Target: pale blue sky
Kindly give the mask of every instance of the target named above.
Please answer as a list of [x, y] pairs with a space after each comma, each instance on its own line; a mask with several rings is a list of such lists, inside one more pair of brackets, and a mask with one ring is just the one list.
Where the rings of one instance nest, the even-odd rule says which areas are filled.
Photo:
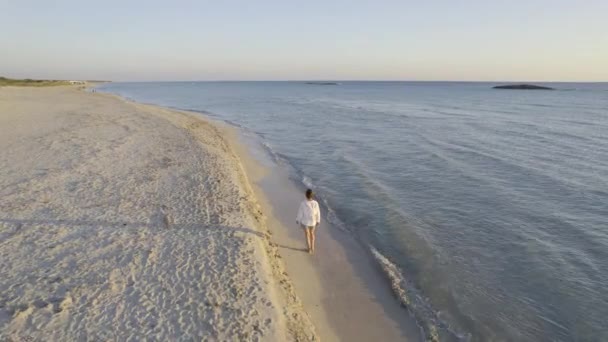
[[444, 80], [608, 81], [608, 0], [523, 0], [349, 1], [195, 1], [63, 0], [0, 0], [0, 75], [38, 78], [134, 80], [280, 80], [311, 79]]

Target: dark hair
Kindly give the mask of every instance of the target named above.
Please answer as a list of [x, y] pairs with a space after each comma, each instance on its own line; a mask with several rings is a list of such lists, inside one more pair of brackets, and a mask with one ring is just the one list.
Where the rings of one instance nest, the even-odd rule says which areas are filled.
[[305, 195], [306, 193], [306, 198], [308, 199], [312, 199], [313, 195], [313, 191], [311, 189], [307, 189]]

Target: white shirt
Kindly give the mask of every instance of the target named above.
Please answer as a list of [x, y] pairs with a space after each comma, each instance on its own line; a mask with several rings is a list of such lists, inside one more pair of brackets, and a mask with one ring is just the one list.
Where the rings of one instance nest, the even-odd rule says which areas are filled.
[[300, 205], [297, 216], [296, 221], [297, 222], [305, 226], [316, 226], [316, 224], [320, 223], [321, 218], [320, 214], [319, 205], [317, 201], [313, 200], [303, 200]]

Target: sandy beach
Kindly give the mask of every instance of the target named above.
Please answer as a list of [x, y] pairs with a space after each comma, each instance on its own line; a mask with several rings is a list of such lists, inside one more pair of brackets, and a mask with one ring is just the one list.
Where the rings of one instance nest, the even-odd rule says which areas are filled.
[[247, 189], [238, 161], [217, 129], [204, 121], [186, 114], [128, 102], [109, 95], [85, 93], [70, 87], [48, 88], [0, 88], [0, 170], [0, 336], [1, 340], [138, 340], [145, 337], [154, 340], [315, 340], [314, 330], [285, 280], [281, 266], [267, 250], [265, 235], [258, 222], [260, 216], [255, 200]]
[[278, 169], [268, 169], [256, 162], [236, 132], [224, 125], [204, 119], [202, 115], [135, 103], [112, 95], [88, 92], [65, 86], [44, 88], [1, 87], [0, 93], [0, 339], [16, 340], [168, 340], [319, 341], [419, 340], [419, 328], [392, 296], [389, 285], [353, 239], [323, 224], [319, 233], [318, 253], [312, 257], [302, 251], [304, 241], [291, 221], [301, 193]]

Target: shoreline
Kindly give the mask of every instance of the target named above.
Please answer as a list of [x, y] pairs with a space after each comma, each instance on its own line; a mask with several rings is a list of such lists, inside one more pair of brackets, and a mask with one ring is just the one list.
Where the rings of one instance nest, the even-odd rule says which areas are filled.
[[[322, 223], [317, 232], [317, 253], [311, 256], [303, 250], [305, 243], [300, 231], [292, 222], [295, 217], [295, 212], [304, 190], [290, 179], [288, 171], [272, 160], [262, 161], [268, 154], [256, 141], [247, 139], [240, 128], [215, 118], [209, 117], [206, 113], [170, 108], [202, 119], [215, 125], [221, 130], [240, 162], [246, 181], [263, 213], [263, 221], [272, 249], [267, 251], [282, 261], [289, 280], [314, 326], [315, 330], [322, 341], [368, 341], [372, 340], [391, 341], [419, 341], [438, 338], [433, 334], [427, 335], [392, 291], [390, 281], [368, 251], [353, 237], [328, 223], [324, 212]], [[126, 99], [114, 94], [109, 94], [130, 102], [140, 103], [132, 99]], [[145, 104], [154, 107], [166, 108], [153, 104]], [[330, 257], [329, 262], [325, 262], [324, 257]], [[320, 256], [321, 251], [326, 255]]]
[[[256, 157], [255, 145], [247, 143], [241, 132], [236, 128], [200, 113], [143, 104], [113, 94], [84, 92], [73, 87], [61, 87], [99, 101], [109, 99], [136, 108], [143, 113], [153, 113], [156, 119], [164, 119], [175, 125], [181, 125], [197, 139], [203, 148], [213, 148], [232, 168], [236, 168], [236, 181], [243, 194], [238, 205], [245, 208], [258, 235], [254, 234], [247, 240], [250, 246], [254, 246], [253, 259], [262, 278], [259, 282], [275, 313], [268, 313], [273, 319], [268, 335], [261, 334], [261, 340], [275, 339], [282, 335], [298, 341], [305, 340], [422, 340], [420, 329], [405, 308], [401, 307], [380, 271], [373, 264], [373, 260], [351, 236], [323, 222], [318, 233], [318, 252], [312, 257], [300, 250], [304, 243], [292, 221], [291, 213], [299, 202], [301, 191], [296, 184], [289, 180], [287, 173], [277, 165], [263, 165]], [[167, 218], [162, 212], [158, 215], [161, 225], [177, 217]], [[0, 337], [7, 319], [0, 314]], [[8, 222], [0, 222], [0, 228], [7, 229]], [[204, 130], [204, 135], [196, 134], [201, 125]], [[204, 137], [212, 132], [215, 140]], [[29, 305], [25, 310], [35, 311]], [[253, 327], [252, 334], [260, 329]], [[22, 314], [13, 312], [13, 316]]]
[[375, 263], [372, 257], [354, 237], [327, 222], [326, 213], [322, 211], [322, 222], [317, 232], [317, 251], [311, 256], [306, 252], [304, 239], [300, 230], [295, 224], [295, 212], [299, 203], [303, 198], [304, 189], [291, 180], [286, 169], [270, 160], [264, 161], [255, 158], [266, 153], [253, 141], [248, 141], [236, 127], [228, 126], [233, 136], [232, 140], [236, 140], [235, 149], [250, 178], [256, 196], [266, 215], [267, 226], [272, 235], [272, 243], [279, 248], [282, 259], [306, 310], [322, 340], [337, 341], [419, 341], [424, 340], [424, 334], [414, 319], [394, 295], [390, 287], [389, 281]]
[[[323, 221], [317, 233], [318, 252], [313, 257], [303, 251], [305, 243], [300, 231], [292, 222], [295, 217], [295, 212], [304, 190], [290, 179], [287, 170], [270, 160], [262, 161], [267, 155], [257, 141], [247, 139], [239, 127], [209, 116], [202, 112], [185, 111], [178, 108], [169, 108], [201, 118], [216, 125], [222, 132], [240, 161], [252, 191], [263, 212], [266, 229], [269, 234], [273, 250], [269, 252], [281, 259], [297, 295], [301, 301], [321, 340], [326, 341], [367, 341], [371, 340], [392, 341], [418, 341], [438, 338], [433, 334], [427, 335], [392, 291], [390, 281], [370, 254], [354, 237], [328, 223], [323, 212]], [[140, 103], [114, 94], [109, 94], [130, 102]], [[320, 258], [331, 257], [329, 264]], [[321, 249], [325, 252], [325, 256], [319, 256]], [[155, 107], [165, 108], [152, 104], [145, 104]]]

